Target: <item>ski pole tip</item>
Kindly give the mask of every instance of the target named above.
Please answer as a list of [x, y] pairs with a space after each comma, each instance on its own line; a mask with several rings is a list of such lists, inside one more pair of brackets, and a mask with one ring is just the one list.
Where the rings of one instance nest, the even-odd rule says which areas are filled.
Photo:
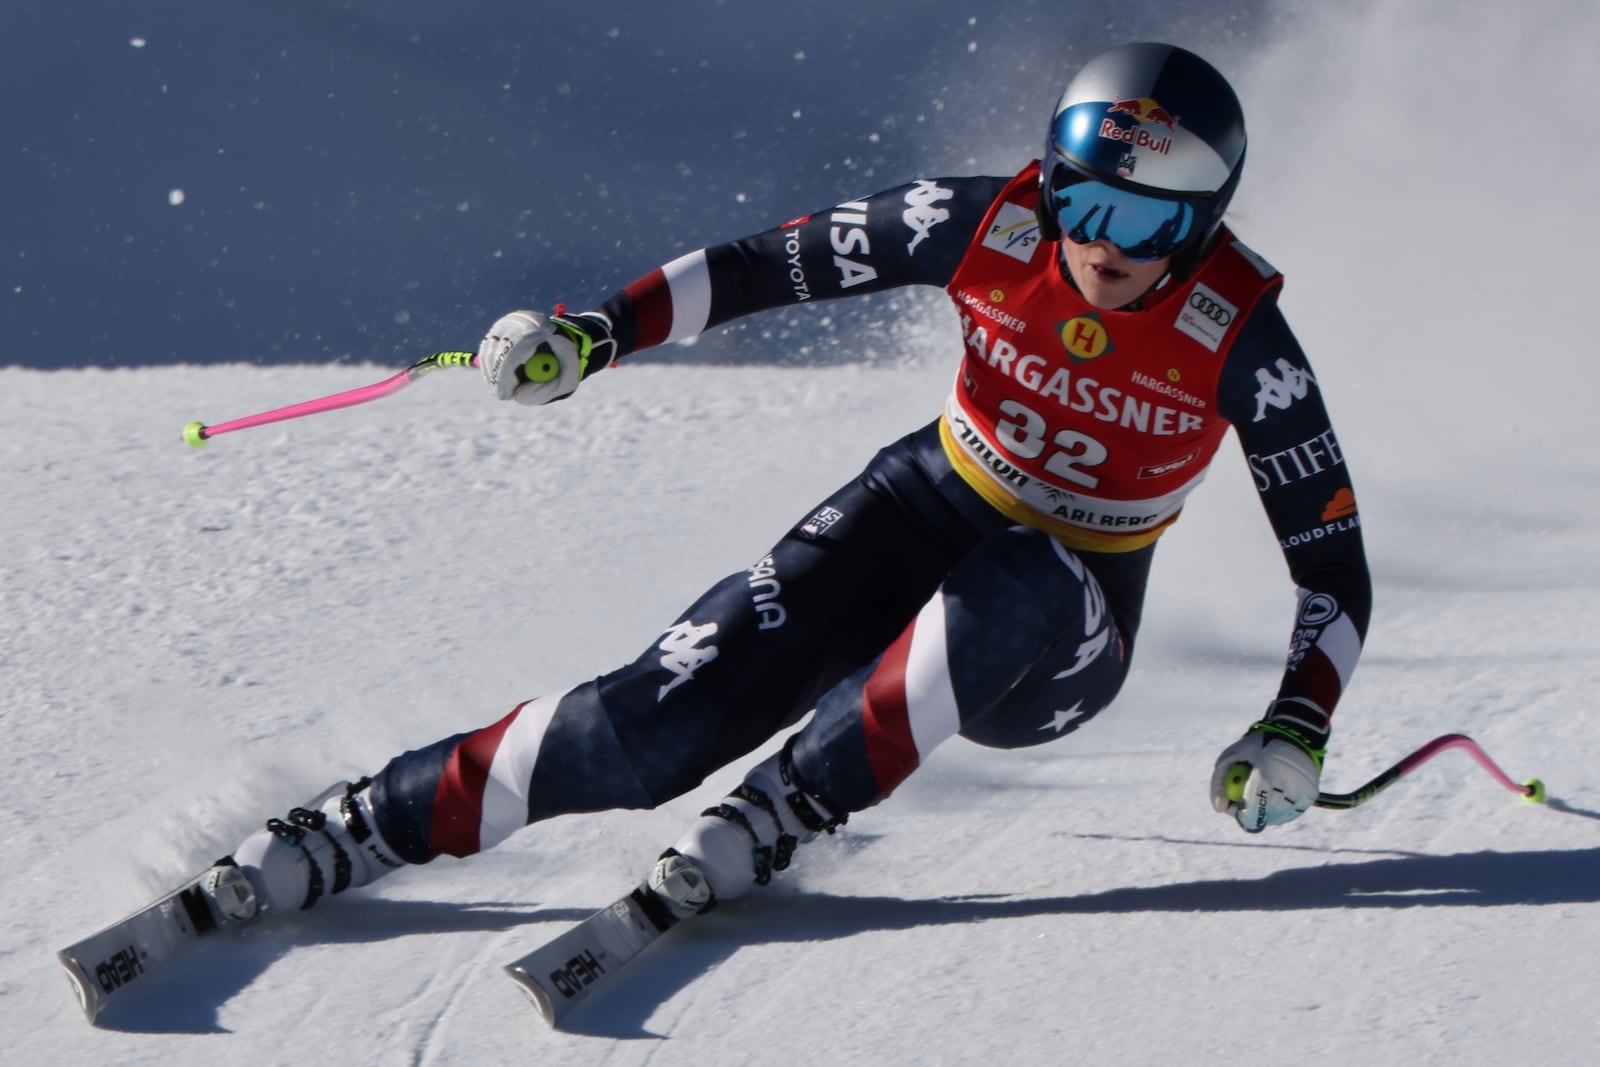
[[1534, 777], [1525, 781], [1523, 785], [1526, 790], [1525, 799], [1528, 803], [1544, 803], [1548, 800], [1546, 787], [1542, 780]]
[[183, 432], [183, 440], [193, 448], [203, 448], [207, 438], [206, 427], [198, 421], [192, 421], [185, 426]]

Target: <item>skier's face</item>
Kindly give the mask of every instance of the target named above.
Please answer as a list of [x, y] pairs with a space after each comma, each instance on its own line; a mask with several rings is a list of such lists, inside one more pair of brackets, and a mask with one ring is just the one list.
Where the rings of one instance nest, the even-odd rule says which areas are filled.
[[1131, 261], [1117, 246], [1106, 240], [1098, 240], [1080, 244], [1064, 239], [1060, 245], [1070, 276], [1086, 300], [1094, 307], [1109, 310], [1123, 307], [1136, 301], [1165, 275], [1170, 267], [1171, 257], [1144, 262]]

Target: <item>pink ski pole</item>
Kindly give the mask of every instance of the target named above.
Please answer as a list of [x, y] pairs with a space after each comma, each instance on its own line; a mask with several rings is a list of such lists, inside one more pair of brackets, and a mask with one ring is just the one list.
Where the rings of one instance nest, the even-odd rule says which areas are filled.
[[[1537, 777], [1517, 785], [1469, 736], [1457, 733], [1440, 736], [1426, 743], [1356, 790], [1348, 793], [1320, 792], [1313, 805], [1324, 809], [1346, 810], [1363, 804], [1394, 783], [1440, 753], [1453, 748], [1464, 749], [1502, 786], [1521, 795], [1531, 803], [1543, 803], [1547, 800], [1546, 786]], [[1225, 786], [1228, 797], [1236, 802], [1243, 799], [1245, 786], [1251, 772], [1250, 764], [1238, 763], [1230, 767]]]
[[371, 385], [209, 426], [196, 421], [185, 425], [182, 438], [193, 447], [201, 448], [209, 438], [221, 434], [365, 403], [391, 395], [422, 375], [442, 367], [470, 367], [476, 365], [476, 353], [461, 351], [444, 351], [427, 356], [390, 378]]
[[1484, 751], [1475, 741], [1463, 734], [1447, 734], [1431, 740], [1353, 792], [1347, 793], [1320, 793], [1314, 804], [1318, 807], [1332, 809], [1349, 809], [1361, 805], [1398, 780], [1435, 756], [1452, 748], [1464, 749], [1502, 786], [1521, 795], [1531, 803], [1544, 803], [1547, 798], [1546, 786], [1537, 778], [1527, 780], [1520, 785], [1511, 779]]

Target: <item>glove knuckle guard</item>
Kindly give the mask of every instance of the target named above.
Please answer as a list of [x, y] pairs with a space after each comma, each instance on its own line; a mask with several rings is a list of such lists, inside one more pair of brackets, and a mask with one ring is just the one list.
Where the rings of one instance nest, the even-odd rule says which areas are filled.
[[[1246, 832], [1257, 833], [1268, 827], [1291, 821], [1312, 805], [1318, 797], [1320, 770], [1310, 754], [1294, 742], [1268, 734], [1252, 733], [1229, 746], [1219, 757], [1212, 781], [1213, 806], [1217, 811], [1231, 813]], [[1226, 774], [1231, 767], [1240, 763], [1248, 764], [1251, 769], [1241, 797], [1236, 802], [1226, 795]]]
[[[554, 327], [549, 316], [535, 311], [520, 310], [508, 313], [494, 322], [480, 344], [479, 363], [486, 381], [495, 388], [499, 400], [514, 399], [523, 404], [542, 404], [565, 396], [576, 388], [579, 362], [575, 346]], [[529, 381], [520, 369], [542, 349], [552, 354], [559, 365], [555, 377], [539, 382]]]

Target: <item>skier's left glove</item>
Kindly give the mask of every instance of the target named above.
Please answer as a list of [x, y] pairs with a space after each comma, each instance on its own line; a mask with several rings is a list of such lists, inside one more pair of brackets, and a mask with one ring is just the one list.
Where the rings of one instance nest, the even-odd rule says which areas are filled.
[[501, 317], [490, 328], [478, 349], [478, 364], [484, 376], [501, 400], [511, 399], [523, 404], [538, 405], [566, 398], [575, 391], [587, 371], [595, 341], [588, 326], [610, 343], [609, 326], [603, 315], [592, 313], [568, 317], [559, 311], [553, 316], [534, 311], [515, 311]]
[[1218, 812], [1232, 814], [1245, 831], [1252, 833], [1293, 820], [1310, 807], [1319, 795], [1322, 764], [1327, 736], [1291, 718], [1270, 715], [1250, 727], [1245, 736], [1222, 751], [1215, 765], [1211, 785], [1213, 806]]

